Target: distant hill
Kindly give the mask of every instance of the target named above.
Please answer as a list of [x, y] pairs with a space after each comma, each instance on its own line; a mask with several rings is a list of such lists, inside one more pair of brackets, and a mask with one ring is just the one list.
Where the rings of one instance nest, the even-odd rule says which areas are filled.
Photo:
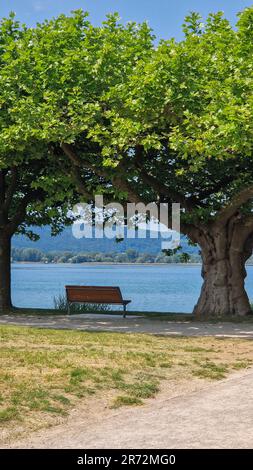
[[[21, 235], [13, 236], [12, 247], [17, 248], [36, 248], [44, 252], [55, 251], [69, 251], [78, 253], [83, 252], [99, 252], [103, 253], [114, 252], [124, 252], [128, 249], [132, 248], [141, 253], [149, 253], [156, 254], [161, 251], [161, 238], [159, 239], [150, 238], [147, 233], [147, 238], [143, 239], [138, 238], [132, 239], [127, 238], [118, 243], [114, 239], [112, 240], [106, 238], [98, 239], [89, 239], [87, 238], [77, 239], [73, 236], [71, 227], [65, 228], [63, 232], [56, 237], [52, 237], [50, 227], [38, 228], [37, 227], [32, 230], [40, 235], [39, 241], [33, 242]], [[198, 247], [193, 247], [188, 245], [187, 238], [182, 236], [181, 241], [182, 251], [189, 253], [198, 253]]]

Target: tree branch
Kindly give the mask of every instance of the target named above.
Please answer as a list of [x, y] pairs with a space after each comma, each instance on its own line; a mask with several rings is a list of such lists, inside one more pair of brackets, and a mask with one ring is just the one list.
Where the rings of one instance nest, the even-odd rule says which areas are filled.
[[150, 174], [144, 169], [143, 162], [143, 158], [144, 150], [142, 146], [138, 145], [136, 148], [135, 157], [134, 161], [135, 167], [139, 172], [141, 177], [145, 183], [153, 188], [158, 194], [169, 198], [173, 202], [177, 202], [181, 204], [181, 206], [189, 210], [195, 206], [200, 204], [198, 200], [193, 196], [188, 198], [173, 190], [164, 184], [160, 182], [157, 178]]
[[15, 192], [17, 180], [18, 175], [16, 167], [12, 167], [11, 170], [11, 180], [6, 192], [6, 194], [4, 206], [6, 211], [8, 211], [10, 207], [12, 200], [13, 196]]
[[202, 200], [218, 192], [219, 191], [224, 190], [224, 186], [227, 186], [234, 181], [234, 176], [226, 176], [228, 177], [224, 177], [219, 183], [215, 184], [208, 189], [205, 190], [201, 192], [199, 192], [198, 198]]
[[106, 173], [99, 168], [96, 167], [86, 160], [79, 158], [79, 157], [73, 149], [72, 145], [65, 143], [61, 143], [61, 148], [65, 154], [70, 160], [73, 163], [75, 167], [84, 168], [88, 169], [92, 171], [97, 175], [103, 177], [107, 177]]
[[88, 199], [92, 199], [93, 196], [87, 190], [83, 182], [77, 167], [75, 165], [74, 168], [73, 167], [72, 172], [73, 178], [76, 184], [78, 192], [84, 196]]
[[145, 183], [146, 183], [159, 193], [157, 194], [170, 198], [171, 201], [174, 202], [180, 203], [183, 208], [190, 210], [195, 206], [200, 205], [199, 201], [195, 198], [194, 197], [190, 197], [188, 198], [171, 189], [167, 186], [163, 184], [156, 178], [149, 174], [144, 170], [140, 168], [140, 175]]
[[5, 200], [6, 184], [5, 180], [6, 172], [5, 170], [0, 170], [0, 203], [1, 207], [3, 205]]
[[220, 211], [216, 220], [216, 223], [224, 225], [236, 212], [241, 206], [252, 198], [253, 198], [253, 186], [249, 186], [234, 196], [228, 204]]
[[82, 162], [73, 150], [71, 145], [66, 143], [61, 143], [61, 147], [63, 151], [68, 157], [72, 162], [74, 165], [79, 167], [82, 166]]
[[[94, 166], [88, 162], [81, 159], [77, 155], [70, 144], [62, 143], [61, 147], [64, 152], [72, 162], [77, 169], [77, 167], [81, 168], [85, 166], [88, 169], [92, 171], [99, 176], [103, 177], [109, 181], [111, 179], [112, 184], [116, 186], [119, 189], [128, 193], [128, 197], [130, 202], [138, 203], [142, 200], [137, 193], [133, 190], [130, 184], [127, 180], [125, 175], [126, 175], [125, 169], [123, 166], [123, 160], [118, 164], [116, 171], [117, 171], [116, 175], [109, 175], [104, 171]], [[74, 176], [77, 182], [82, 194], [87, 193], [81, 178], [78, 171], [74, 170]]]
[[12, 219], [11, 219], [7, 225], [6, 230], [9, 234], [9, 235], [13, 235], [20, 224], [25, 220], [27, 207], [31, 203], [38, 200], [42, 201], [46, 198], [46, 194], [43, 190], [39, 189], [37, 190], [31, 191], [26, 194], [21, 201], [16, 211], [16, 213]]

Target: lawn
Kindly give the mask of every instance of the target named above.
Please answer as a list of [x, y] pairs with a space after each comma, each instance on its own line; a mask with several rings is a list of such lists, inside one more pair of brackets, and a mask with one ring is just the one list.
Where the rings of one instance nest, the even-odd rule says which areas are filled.
[[70, 410], [87, 400], [91, 401], [102, 395], [107, 397], [109, 407], [141, 405], [146, 399], [154, 397], [162, 386], [173, 387], [182, 380], [189, 381], [195, 379], [208, 381], [219, 380], [225, 377], [232, 371], [249, 367], [253, 362], [253, 342], [248, 340], [234, 339], [216, 339], [208, 337], [177, 338], [137, 334], [68, 331], [60, 330], [47, 330], [23, 327], [1, 326], [0, 331], [0, 427], [3, 432], [16, 427], [33, 429], [53, 423], [60, 417], [67, 415]]

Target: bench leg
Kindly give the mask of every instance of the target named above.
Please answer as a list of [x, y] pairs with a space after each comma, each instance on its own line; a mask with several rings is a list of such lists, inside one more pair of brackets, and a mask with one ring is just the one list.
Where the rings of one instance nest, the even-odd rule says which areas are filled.
[[123, 314], [123, 318], [126, 318], [126, 307], [127, 307], [125, 303], [123, 306], [124, 313]]

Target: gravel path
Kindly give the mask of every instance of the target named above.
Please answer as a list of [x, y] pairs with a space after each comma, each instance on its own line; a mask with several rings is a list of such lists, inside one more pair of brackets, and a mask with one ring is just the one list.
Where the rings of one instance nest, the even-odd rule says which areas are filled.
[[91, 414], [85, 410], [77, 410], [65, 423], [46, 430], [35, 433], [30, 437], [9, 447], [22, 448], [78, 448], [82, 449], [109, 448], [154, 448], [158, 449], [173, 448], [253, 448], [253, 370], [251, 369], [245, 372], [236, 374], [229, 378], [218, 383], [210, 384], [203, 389], [167, 399], [163, 396], [152, 400], [142, 407], [113, 410], [108, 409], [104, 412]]
[[93, 331], [128, 332], [129, 333], [145, 333], [174, 336], [204, 336], [227, 337], [232, 337], [253, 339], [253, 323], [231, 323], [227, 322], [214, 324], [210, 323], [173, 321], [150, 319], [146, 317], [128, 317], [125, 319], [118, 315], [111, 315], [81, 314], [83, 315], [59, 316], [48, 316], [6, 315], [0, 316], [0, 324], [20, 325], [46, 328], [61, 329], [69, 329]]

